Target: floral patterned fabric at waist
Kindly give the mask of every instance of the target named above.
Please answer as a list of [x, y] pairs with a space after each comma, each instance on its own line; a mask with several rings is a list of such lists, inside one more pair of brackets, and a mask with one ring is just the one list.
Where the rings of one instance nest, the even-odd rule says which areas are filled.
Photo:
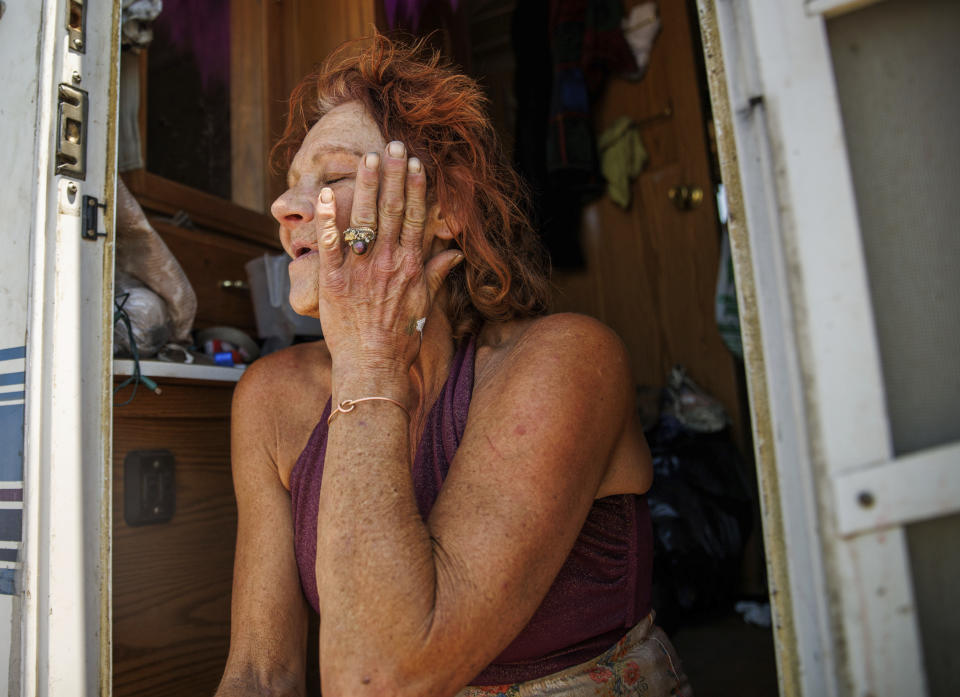
[[615, 645], [594, 659], [541, 678], [509, 685], [485, 686], [468, 686], [458, 693], [456, 697], [624, 697], [628, 696], [663, 697], [669, 696], [692, 697], [693, 693], [675, 650], [664, 632], [654, 624], [654, 613], [652, 612], [635, 626]]

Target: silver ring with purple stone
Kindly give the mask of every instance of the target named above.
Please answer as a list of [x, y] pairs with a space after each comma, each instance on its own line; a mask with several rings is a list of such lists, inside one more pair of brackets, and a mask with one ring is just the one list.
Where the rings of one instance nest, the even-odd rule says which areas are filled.
[[344, 241], [348, 244], [353, 253], [359, 255], [364, 255], [372, 246], [376, 239], [378, 233], [373, 228], [367, 227], [349, 227], [344, 231], [343, 236]]

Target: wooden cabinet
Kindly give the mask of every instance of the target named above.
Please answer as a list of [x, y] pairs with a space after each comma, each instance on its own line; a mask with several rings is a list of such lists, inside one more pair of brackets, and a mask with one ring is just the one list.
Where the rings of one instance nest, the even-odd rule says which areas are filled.
[[[156, 395], [141, 386], [132, 403], [114, 408], [113, 467], [113, 694], [117, 697], [170, 697], [183, 694], [213, 694], [222, 674], [229, 644], [230, 599], [236, 528], [236, 509], [230, 469], [230, 404], [239, 370], [220, 369], [221, 382], [189, 378], [192, 366], [173, 368], [182, 378], [155, 378], [162, 386], [162, 395]], [[221, 281], [246, 281], [245, 263], [254, 257], [279, 251], [275, 222], [269, 217], [139, 170], [123, 177], [153, 225], [180, 263], [198, 296], [195, 328], [229, 325], [255, 336], [255, 324], [249, 288], [224, 287]], [[163, 449], [174, 453], [175, 511], [171, 521], [139, 526], [127, 525], [124, 514], [124, 461], [130, 452]], [[128, 398], [129, 388], [118, 396], [118, 402]], [[146, 364], [144, 371], [148, 376], [156, 369]]]
[[[229, 457], [229, 421], [233, 383], [164, 379], [162, 397], [141, 388], [131, 404], [115, 409], [113, 448], [113, 694], [117, 697], [169, 697], [173, 695], [212, 695], [220, 679], [228, 650], [231, 581], [236, 529], [236, 512]], [[129, 527], [124, 518], [124, 460], [131, 451], [168, 449], [175, 458], [175, 512], [170, 522]]]
[[256, 332], [250, 289], [234, 282], [247, 280], [245, 263], [266, 253], [273, 254], [281, 252], [276, 223], [272, 218], [142, 171], [124, 175], [124, 180], [147, 214], [151, 223], [179, 262], [197, 295], [198, 304], [195, 327], [201, 329], [213, 326], [229, 326], [239, 328], [254, 337]]
[[[229, 418], [235, 375], [218, 382], [190, 377], [190, 367], [174, 369], [177, 378], [156, 378], [164, 392], [158, 397], [142, 387], [131, 404], [115, 408], [113, 428], [113, 694], [117, 697], [166, 697], [213, 694], [222, 675], [229, 645], [230, 602], [236, 529], [236, 509], [230, 469]], [[222, 281], [246, 281], [245, 262], [263, 254], [280, 252], [276, 222], [266, 214], [271, 200], [283, 190], [283, 176], [269, 169], [269, 150], [282, 130], [287, 97], [295, 83], [340, 42], [368, 34], [378, 21], [375, 1], [230, 0], [230, 124], [231, 200], [225, 200], [150, 173], [150, 166], [121, 176], [187, 275], [198, 297], [195, 328], [226, 325], [256, 335], [250, 291]], [[176, 508], [168, 522], [130, 527], [124, 519], [124, 461], [131, 450], [165, 450], [173, 452]], [[141, 124], [145, 124], [146, 98], [141, 97]], [[227, 369], [213, 369], [222, 378]], [[141, 76], [147, 72], [141, 59]]]
[[[116, 697], [169, 697], [182, 694], [212, 694], [221, 677], [229, 644], [230, 597], [236, 529], [236, 509], [230, 469], [229, 426], [232, 392], [239, 370], [220, 369], [227, 381], [215, 382], [187, 378], [155, 378], [162, 386], [162, 396], [141, 387], [131, 403], [114, 409], [113, 476], [113, 692]], [[222, 324], [256, 335], [249, 288], [224, 287], [221, 281], [247, 280], [243, 264], [255, 257], [278, 251], [274, 222], [265, 216], [142, 172], [126, 179], [154, 226], [180, 263], [198, 296], [197, 329]], [[168, 522], [137, 526], [127, 525], [124, 515], [124, 461], [131, 451], [168, 450], [174, 455], [175, 512]], [[192, 366], [177, 366], [180, 376], [190, 376]], [[189, 226], [171, 222], [174, 213]], [[130, 392], [124, 391], [117, 398], [124, 401]], [[147, 364], [143, 371], [149, 376], [153, 369]]]

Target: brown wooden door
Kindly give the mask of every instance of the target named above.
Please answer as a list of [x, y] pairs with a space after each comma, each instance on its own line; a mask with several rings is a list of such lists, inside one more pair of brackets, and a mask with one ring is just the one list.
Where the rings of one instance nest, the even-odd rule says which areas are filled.
[[[662, 28], [653, 50], [648, 71], [640, 83], [612, 78], [597, 115], [598, 133], [625, 114], [637, 122], [650, 159], [640, 177], [633, 182], [631, 207], [626, 212], [605, 196], [584, 211], [583, 240], [588, 269], [581, 272], [557, 272], [556, 309], [583, 312], [597, 317], [617, 331], [629, 348], [635, 380], [642, 385], [663, 386], [671, 367], [681, 363], [695, 381], [724, 404], [733, 420], [735, 438], [743, 445], [736, 361], [722, 342], [714, 318], [714, 300], [719, 258], [720, 232], [714, 199], [707, 136], [695, 57], [700, 49], [693, 39], [698, 28], [685, 0], [659, 0]], [[669, 189], [684, 185], [698, 186], [704, 193], [702, 203], [690, 211], [679, 211], [669, 198]]]

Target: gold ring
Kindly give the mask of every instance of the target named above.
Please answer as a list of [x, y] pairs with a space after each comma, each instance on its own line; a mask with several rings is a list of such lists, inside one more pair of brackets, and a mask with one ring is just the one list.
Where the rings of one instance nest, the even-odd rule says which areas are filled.
[[376, 239], [378, 233], [373, 228], [367, 227], [348, 227], [343, 234], [343, 239], [350, 247], [351, 251], [358, 255], [364, 255], [372, 245]]

